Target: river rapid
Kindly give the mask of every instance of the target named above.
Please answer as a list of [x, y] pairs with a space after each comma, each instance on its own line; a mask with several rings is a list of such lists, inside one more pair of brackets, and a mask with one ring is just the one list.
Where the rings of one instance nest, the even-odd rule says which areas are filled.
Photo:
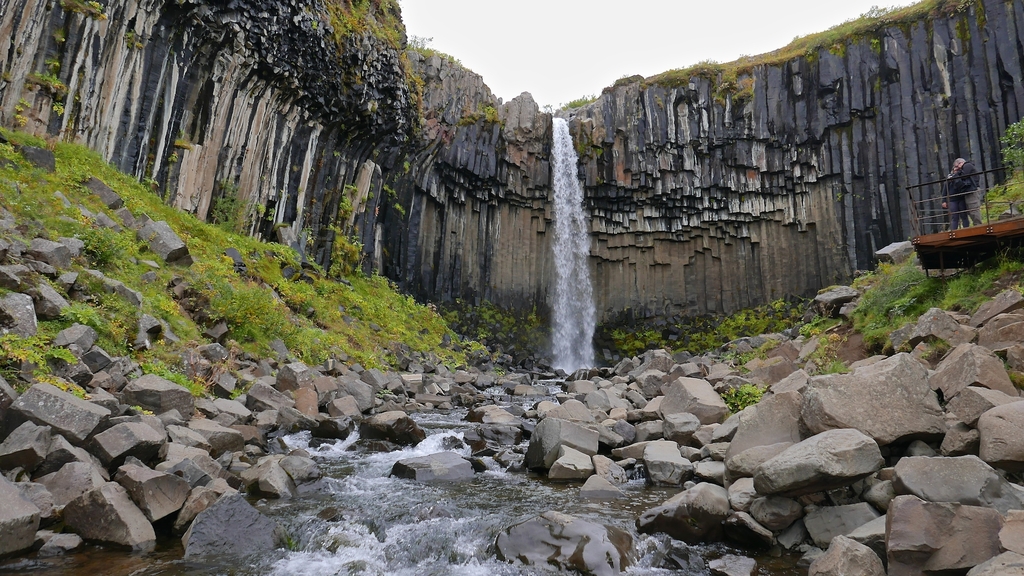
[[[480, 459], [487, 468], [470, 481], [456, 484], [424, 484], [388, 476], [397, 460], [451, 450], [470, 457], [470, 451], [463, 441], [464, 433], [478, 425], [465, 421], [466, 409], [447, 412], [425, 412], [411, 415], [428, 435], [418, 446], [392, 452], [370, 452], [356, 434], [343, 441], [320, 443], [305, 432], [278, 438], [281, 449], [305, 449], [320, 465], [324, 477], [293, 500], [256, 500], [255, 507], [278, 522], [289, 535], [288, 545], [244, 560], [205, 558], [201, 562], [182, 560], [183, 549], [177, 538], [165, 536], [156, 550], [145, 555], [91, 545], [71, 555], [51, 558], [26, 557], [0, 564], [0, 573], [69, 575], [120, 574], [139, 576], [199, 574], [206, 575], [242, 575], [505, 576], [551, 574], [550, 569], [500, 561], [495, 555], [493, 543], [501, 530], [551, 509], [627, 530], [634, 538], [634, 561], [627, 574], [659, 575], [664, 574], [711, 575], [700, 558], [711, 559], [727, 554], [750, 555], [721, 543], [691, 547], [663, 536], [637, 535], [633, 522], [644, 510], [656, 506], [677, 492], [680, 488], [648, 487], [642, 478], [634, 478], [621, 487], [627, 498], [613, 501], [580, 501], [580, 483], [554, 483], [531, 473], [508, 471], [491, 457]], [[780, 557], [757, 556], [759, 575], [795, 576], [803, 572], [795, 568], [795, 555]], [[500, 405], [528, 408], [543, 397], [512, 398], [497, 387], [490, 392]], [[691, 559], [683, 569], [666, 557]], [[517, 448], [525, 452], [527, 440]]]

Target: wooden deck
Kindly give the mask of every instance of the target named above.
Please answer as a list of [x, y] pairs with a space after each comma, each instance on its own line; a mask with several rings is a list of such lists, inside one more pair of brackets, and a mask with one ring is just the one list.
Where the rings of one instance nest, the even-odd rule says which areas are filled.
[[983, 225], [942, 232], [916, 236], [911, 239], [923, 268], [927, 270], [942, 270], [968, 267], [996, 255], [1002, 248], [1024, 246], [1024, 215], [1010, 219], [1000, 220]]

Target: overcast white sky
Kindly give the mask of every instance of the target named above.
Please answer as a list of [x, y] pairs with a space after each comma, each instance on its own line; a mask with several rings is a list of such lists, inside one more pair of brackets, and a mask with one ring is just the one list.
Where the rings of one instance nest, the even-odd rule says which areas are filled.
[[708, 1], [677, 0], [399, 0], [408, 34], [433, 39], [429, 46], [453, 56], [482, 77], [495, 94], [506, 101], [528, 90], [539, 104], [557, 106], [582, 96], [596, 94], [622, 76], [637, 74], [647, 76], [710, 59], [724, 63], [743, 55], [756, 55], [786, 46], [794, 37], [821, 31], [867, 12], [872, 6], [901, 6], [915, 3], [907, 0], [730, 0]]

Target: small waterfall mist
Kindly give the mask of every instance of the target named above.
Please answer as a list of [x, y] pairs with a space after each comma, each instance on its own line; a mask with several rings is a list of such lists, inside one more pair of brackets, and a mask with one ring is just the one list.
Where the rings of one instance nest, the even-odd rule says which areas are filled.
[[594, 359], [592, 342], [596, 323], [596, 315], [588, 263], [590, 247], [589, 228], [583, 208], [583, 191], [577, 175], [577, 156], [566, 119], [554, 118], [553, 123], [552, 178], [554, 202], [554, 240], [553, 245], [556, 279], [553, 304], [552, 349], [554, 367], [570, 372], [579, 368], [593, 366]]

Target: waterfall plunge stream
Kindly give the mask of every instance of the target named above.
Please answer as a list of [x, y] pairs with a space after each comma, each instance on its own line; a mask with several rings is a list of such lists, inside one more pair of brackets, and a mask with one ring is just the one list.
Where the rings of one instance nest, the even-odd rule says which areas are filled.
[[583, 191], [577, 175], [577, 156], [566, 119], [554, 118], [553, 125], [552, 172], [554, 204], [554, 238], [553, 245], [556, 279], [553, 304], [552, 349], [554, 367], [570, 372], [579, 368], [592, 366], [594, 361], [592, 341], [596, 322], [596, 316], [588, 263], [590, 244], [587, 219], [583, 207]]

